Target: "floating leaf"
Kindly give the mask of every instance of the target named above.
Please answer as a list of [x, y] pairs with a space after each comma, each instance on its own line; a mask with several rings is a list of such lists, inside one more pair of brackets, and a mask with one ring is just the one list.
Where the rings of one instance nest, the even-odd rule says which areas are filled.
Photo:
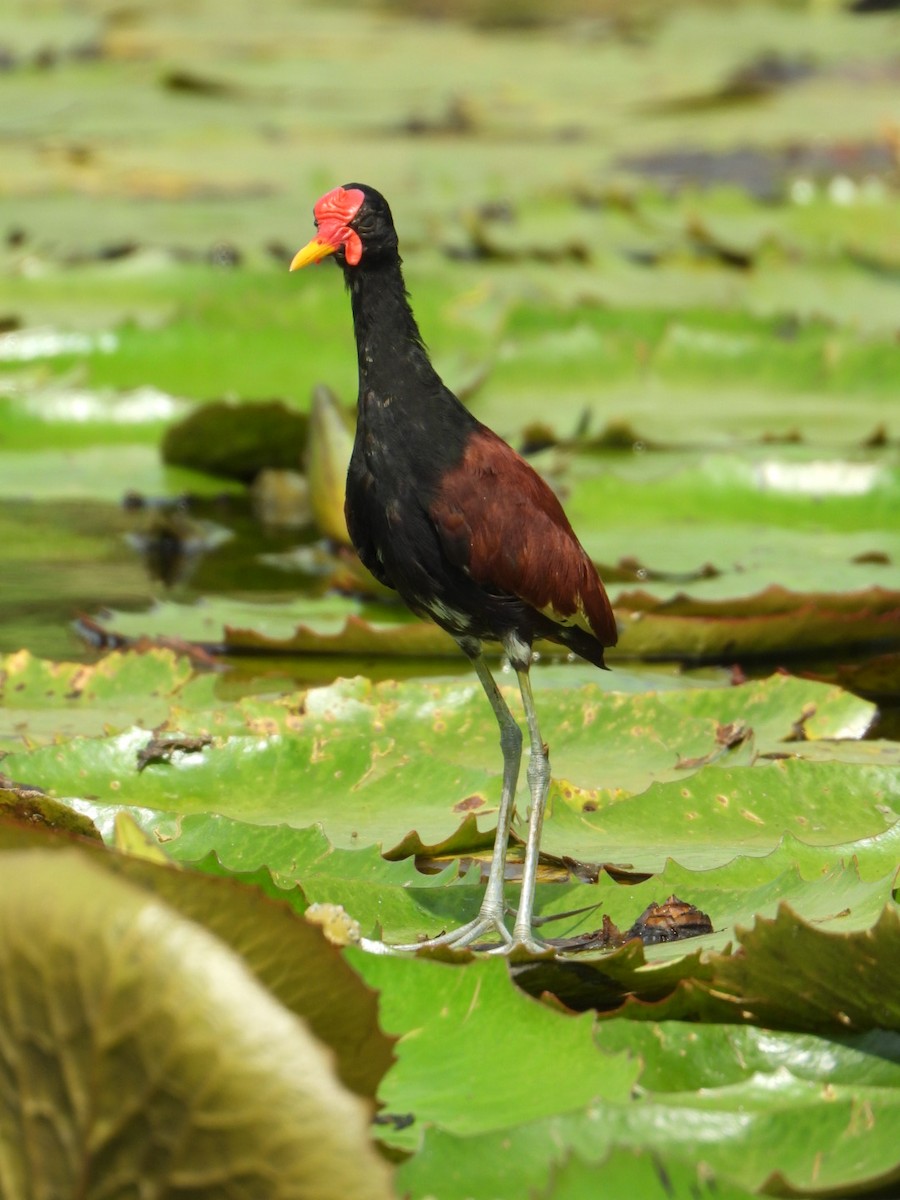
[[[485, 961], [456, 967], [435, 963], [412, 964], [353, 956], [361, 971], [381, 989], [385, 1022], [401, 1034], [397, 1062], [383, 1081], [382, 1097], [395, 1124], [382, 1124], [382, 1137], [391, 1144], [418, 1151], [398, 1171], [398, 1186], [415, 1198], [433, 1194], [438, 1182], [449, 1200], [477, 1195], [521, 1196], [536, 1188], [541, 1195], [570, 1156], [599, 1168], [613, 1151], [652, 1156], [653, 1172], [618, 1163], [625, 1179], [664, 1178], [670, 1161], [676, 1181], [684, 1180], [682, 1164], [705, 1164], [696, 1180], [701, 1190], [710, 1177], [755, 1193], [777, 1174], [794, 1188], [870, 1186], [895, 1178], [898, 1167], [892, 1128], [900, 1101], [897, 1035], [879, 1033], [828, 1038], [709, 1023], [600, 1021], [590, 1050], [578, 1045], [579, 1022], [561, 1012], [546, 1012], [540, 1037], [528, 1035], [531, 1013], [498, 987], [504, 973]], [[436, 1089], [430, 1046], [435, 1038], [454, 1046], [453, 1062], [464, 1065], [477, 1052], [479, 1078], [492, 1080], [503, 1101], [487, 1109], [465, 1089]], [[606, 1076], [586, 1099], [582, 1083], [596, 1064], [598, 1054], [609, 1056]], [[512, 1089], [522, 1062], [538, 1070], [544, 1086]], [[626, 1088], [616, 1053], [628, 1052], [639, 1076]], [[441, 978], [439, 1006], [425, 998], [430, 975]], [[560, 1050], [552, 1060], [540, 1062], [550, 1044]], [[648, 1195], [681, 1195], [659, 1186]], [[797, 1138], [796, 1129], [807, 1128], [810, 1136]], [[522, 1044], [534, 1048], [522, 1057]]]
[[655, 1152], [629, 1151], [614, 1151], [602, 1162], [590, 1163], [575, 1154], [553, 1174], [552, 1182], [546, 1192], [540, 1193], [540, 1200], [580, 1200], [600, 1188], [618, 1195], [636, 1194], [645, 1200], [744, 1200], [750, 1200], [752, 1193], [717, 1176], [706, 1163], [696, 1164], [668, 1154], [664, 1157]]
[[582, 956], [576, 965], [536, 963], [517, 969], [518, 983], [535, 994], [551, 993], [574, 1010], [597, 1008], [612, 1016], [624, 1014], [648, 1020], [675, 1018], [694, 1020], [745, 1022], [789, 1030], [814, 1031], [834, 1035], [853, 1030], [900, 1029], [900, 1012], [889, 986], [897, 973], [895, 965], [899, 918], [896, 903], [889, 901], [873, 924], [841, 933], [830, 930], [831, 922], [804, 921], [784, 903], [773, 917], [756, 917], [753, 929], [736, 929], [737, 953], [689, 949], [689, 943], [645, 950], [636, 941], [593, 962]]
[[32, 744], [79, 734], [96, 735], [137, 724], [149, 727], [163, 722], [175, 695], [191, 676], [190, 662], [166, 649], [146, 653], [110, 654], [96, 664], [55, 663], [33, 657], [27, 650], [0, 659], [0, 745]]

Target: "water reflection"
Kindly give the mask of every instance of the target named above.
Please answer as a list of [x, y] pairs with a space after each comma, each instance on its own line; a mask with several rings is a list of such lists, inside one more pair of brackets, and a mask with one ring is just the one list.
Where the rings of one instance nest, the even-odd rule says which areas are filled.
[[140, 554], [151, 580], [172, 588], [189, 580], [203, 556], [227, 542], [234, 536], [231, 530], [210, 520], [192, 515], [189, 498], [146, 498], [137, 493], [128, 493], [123, 501], [123, 509], [136, 517], [136, 527], [125, 534], [126, 543]]

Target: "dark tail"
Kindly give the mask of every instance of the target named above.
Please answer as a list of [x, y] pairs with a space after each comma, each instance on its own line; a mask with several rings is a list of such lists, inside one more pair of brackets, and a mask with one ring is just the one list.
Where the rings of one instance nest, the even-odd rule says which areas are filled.
[[608, 669], [604, 659], [604, 647], [597, 638], [577, 626], [557, 628], [552, 639], [565, 646], [587, 661], [602, 669]]

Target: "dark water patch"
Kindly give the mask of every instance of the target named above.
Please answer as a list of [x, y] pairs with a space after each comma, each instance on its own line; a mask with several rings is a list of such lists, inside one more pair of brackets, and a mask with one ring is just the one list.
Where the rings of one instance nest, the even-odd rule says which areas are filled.
[[671, 147], [644, 154], [623, 156], [615, 161], [618, 167], [656, 181], [667, 190], [675, 193], [692, 188], [707, 189], [722, 186], [741, 188], [760, 201], [772, 202], [783, 199], [794, 181], [802, 179], [824, 185], [839, 176], [858, 181], [873, 177], [897, 182], [898, 177], [896, 155], [886, 139], [881, 140], [822, 143], [792, 143], [776, 148], [746, 145], [718, 151], [687, 145]]

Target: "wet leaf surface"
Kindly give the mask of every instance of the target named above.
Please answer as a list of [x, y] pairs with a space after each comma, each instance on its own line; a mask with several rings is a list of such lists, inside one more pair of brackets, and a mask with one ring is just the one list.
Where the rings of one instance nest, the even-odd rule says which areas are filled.
[[[57, 669], [18, 655], [4, 677], [13, 698], [62, 675], [67, 705], [77, 710], [81, 699], [71, 680], [80, 671], [85, 692], [103, 685], [117, 692], [125, 712], [160, 702], [146, 694], [146, 679], [155, 671], [170, 714], [151, 731], [138, 727], [8, 754], [6, 773], [67, 802], [114, 840], [116, 813], [128, 812], [169, 856], [206, 867], [212, 860], [231, 873], [269, 871], [282, 890], [300, 884], [308, 901], [340, 903], [367, 936], [399, 941], [462, 922], [478, 903], [482, 855], [492, 842], [499, 766], [493, 720], [474, 684], [372, 684], [362, 679], [284, 696], [221, 701], [215, 675], [189, 675], [169, 653], [153, 652], [110, 659], [97, 683], [88, 668]], [[675, 894], [711, 917], [712, 931], [687, 943], [669, 943], [652, 951], [667, 961], [685, 944], [727, 953], [738, 927], [788, 901], [803, 918], [836, 929], [867, 929], [890, 903], [900, 805], [900, 758], [894, 743], [860, 742], [873, 716], [872, 706], [833, 687], [783, 676], [738, 687], [628, 693], [551, 687], [542, 692], [543, 731], [553, 749], [556, 777], [545, 827], [544, 850], [559, 866], [539, 878], [538, 909], [550, 938], [578, 939], [596, 933], [607, 920], [626, 931], [644, 909]], [[450, 855], [437, 875], [416, 872], [413, 856]], [[739, 716], [745, 725], [741, 738], [723, 737]], [[624, 888], [621, 873], [645, 879]], [[570, 877], [565, 863], [582, 864]]]
[[[468, 1023], [483, 1024], [481, 1002], [490, 972], [506, 982], [502, 967], [486, 962], [455, 969], [444, 964], [420, 964], [420, 973], [369, 957], [358, 965], [382, 991], [387, 1025], [417, 1031], [398, 1042], [398, 1063], [386, 1077], [381, 1091], [391, 1112], [412, 1113], [413, 1122], [386, 1136], [396, 1145], [419, 1150], [399, 1171], [398, 1183], [413, 1195], [425, 1195], [432, 1172], [447, 1180], [446, 1195], [515, 1194], [515, 1190], [547, 1184], [549, 1172], [573, 1153], [598, 1167], [615, 1147], [652, 1153], [658, 1164], [702, 1161], [714, 1174], [754, 1192], [773, 1178], [773, 1159], [781, 1164], [780, 1176], [795, 1186], [812, 1189], [832, 1179], [852, 1179], [854, 1158], [861, 1151], [866, 1160], [865, 1178], [885, 1182], [896, 1175], [896, 1158], [890, 1130], [896, 1107], [898, 1046], [895, 1034], [844, 1034], [835, 1039], [710, 1023], [701, 1026], [650, 1020], [643, 1024], [609, 1021], [598, 1024], [593, 1056], [628, 1051], [643, 1069], [626, 1097], [612, 1090], [618, 1060], [609, 1061], [606, 1085], [597, 1085], [592, 1102], [582, 1105], [568, 1088], [517, 1091], [491, 1114], [499, 1128], [473, 1131], [464, 1113], [447, 1109], [436, 1089], [421, 1090], [426, 1074], [421, 1061], [421, 1045], [440, 1030], [466, 1055], [471, 1039]], [[529, 1014], [510, 996], [502, 1033], [481, 1044], [481, 1071], [501, 1080], [511, 1077], [524, 1037], [520, 1031]], [[437, 1017], [416, 993], [429, 974], [449, 973], [445, 987], [469, 1002], [448, 1002]], [[592, 1055], [561, 1046], [559, 1059], [543, 1070], [543, 1078], [563, 1079], [590, 1066]], [[813, 1121], [816, 1139], [797, 1138], [795, 1131]], [[553, 1106], [553, 1111], [535, 1120], [535, 1103]], [[570, 1014], [551, 1014], [565, 1029], [573, 1023]], [[554, 1038], [544, 1034], [531, 1059]], [[828, 1141], [817, 1140], [827, 1124]]]

